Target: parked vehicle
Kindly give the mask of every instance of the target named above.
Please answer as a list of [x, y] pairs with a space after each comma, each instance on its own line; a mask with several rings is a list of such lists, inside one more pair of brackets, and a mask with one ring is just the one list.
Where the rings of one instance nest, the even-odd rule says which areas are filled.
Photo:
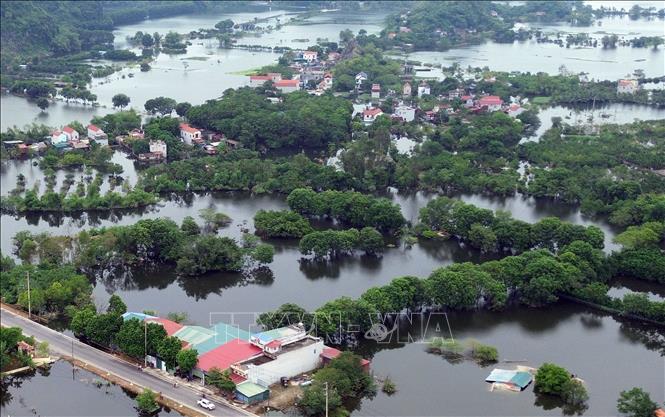
[[215, 408], [215, 404], [210, 401], [206, 399], [200, 399], [196, 404], [205, 409], [212, 410], [216, 409]]

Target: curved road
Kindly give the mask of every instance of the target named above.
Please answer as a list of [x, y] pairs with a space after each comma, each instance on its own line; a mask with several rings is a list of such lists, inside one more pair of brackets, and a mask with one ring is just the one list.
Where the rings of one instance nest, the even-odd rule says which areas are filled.
[[174, 388], [172, 384], [149, 373], [138, 371], [136, 366], [107, 353], [92, 347], [61, 333], [16, 314], [2, 307], [0, 321], [3, 326], [12, 327], [20, 327], [24, 334], [34, 336], [36, 340], [48, 342], [51, 350], [62, 355], [72, 356], [72, 347], [74, 347], [74, 357], [79, 360], [101, 369], [140, 386], [149, 388], [155, 392], [160, 392], [165, 396], [179, 403], [211, 416], [255, 416], [249, 412], [215, 401], [216, 409], [212, 411], [204, 410], [196, 405], [201, 394], [185, 386]]

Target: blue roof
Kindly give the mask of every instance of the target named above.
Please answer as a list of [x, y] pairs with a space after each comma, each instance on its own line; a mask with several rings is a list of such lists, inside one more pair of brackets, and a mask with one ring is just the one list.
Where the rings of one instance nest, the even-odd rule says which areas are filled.
[[141, 321], [145, 320], [147, 318], [157, 318], [154, 316], [142, 313], [134, 312], [127, 312], [122, 315], [123, 319], [124, 320], [137, 319]]
[[193, 346], [198, 352], [200, 354], [210, 351], [234, 339], [240, 339], [246, 341], [250, 341], [250, 333], [235, 326], [220, 322], [210, 327], [214, 334], [213, 336]]
[[494, 369], [486, 379], [487, 382], [495, 382], [507, 384], [512, 384], [517, 386], [523, 389], [530, 384], [532, 380], [532, 376], [529, 372], [521, 371], [508, 370], [498, 369]]

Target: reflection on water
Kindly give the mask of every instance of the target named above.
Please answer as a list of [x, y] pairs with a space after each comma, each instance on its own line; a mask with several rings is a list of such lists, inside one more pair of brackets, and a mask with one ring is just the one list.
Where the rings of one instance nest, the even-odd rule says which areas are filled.
[[[26, 375], [4, 378], [0, 387], [0, 402], [3, 416], [77, 416], [86, 417], [103, 416], [107, 417], [114, 416], [123, 417], [136, 415], [134, 396], [120, 387], [110, 384], [94, 374], [78, 368], [74, 371], [69, 363], [59, 360], [46, 370], [38, 370]], [[181, 416], [176, 411], [163, 410], [154, 416], [162, 417]]]
[[456, 312], [421, 320], [414, 316], [411, 323], [399, 327], [401, 340], [415, 340], [415, 343], [400, 343], [393, 339], [386, 343], [366, 342], [361, 347], [362, 354], [372, 358], [372, 370], [378, 378], [390, 377], [397, 384], [398, 394], [389, 397], [380, 391], [374, 400], [365, 399], [353, 416], [397, 416], [412, 415], [415, 409], [422, 416], [438, 416], [442, 415], [469, 416], [487, 415], [508, 416], [561, 415], [561, 404], [546, 397], [535, 397], [532, 384], [523, 393], [489, 392], [489, 386], [483, 380], [495, 366], [482, 367], [471, 361], [452, 363], [440, 356], [427, 353], [425, 344], [420, 341], [436, 336], [447, 335], [449, 322], [454, 339], [460, 340], [472, 338], [497, 347], [501, 361], [520, 361], [515, 363], [499, 363], [495, 367], [513, 369], [517, 364], [536, 367], [545, 362], [557, 363], [585, 380], [590, 398], [586, 416], [615, 415], [615, 403], [620, 391], [640, 385], [661, 402], [664, 385], [661, 354], [665, 354], [665, 338], [662, 329], [621, 322], [607, 315], [600, 314], [572, 304], [562, 303], [555, 308], [547, 309], [514, 308], [500, 313], [483, 311], [471, 313]]

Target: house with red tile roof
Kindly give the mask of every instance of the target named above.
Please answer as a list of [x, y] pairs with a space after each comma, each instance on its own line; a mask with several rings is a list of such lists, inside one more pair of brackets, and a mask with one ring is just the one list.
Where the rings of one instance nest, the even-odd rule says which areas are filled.
[[274, 82], [274, 86], [283, 93], [289, 93], [300, 90], [300, 81], [296, 79], [290, 80], [281, 80]]
[[202, 139], [201, 132], [199, 129], [193, 127], [186, 123], [181, 123], [179, 127], [180, 127], [180, 136], [182, 140], [186, 143], [191, 145], [195, 139]]
[[383, 114], [383, 112], [380, 108], [376, 107], [371, 107], [366, 109], [362, 111], [363, 118], [363, 122], [366, 124], [372, 124], [376, 119], [378, 117]]
[[484, 96], [478, 102], [479, 107], [486, 107], [488, 112], [492, 112], [501, 110], [501, 105], [502, 107], [503, 102], [501, 98], [497, 96]]

